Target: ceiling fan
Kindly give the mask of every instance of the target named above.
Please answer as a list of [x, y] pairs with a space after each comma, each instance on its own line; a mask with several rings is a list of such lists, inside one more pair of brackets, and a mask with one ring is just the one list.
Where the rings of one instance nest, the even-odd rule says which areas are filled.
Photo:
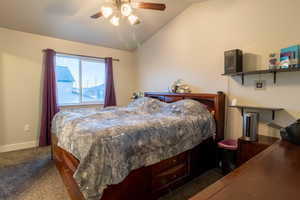
[[97, 19], [103, 16], [105, 18], [110, 19], [111, 24], [115, 26], [119, 26], [121, 17], [126, 18], [127, 18], [130, 24], [133, 25], [139, 24], [141, 22], [139, 18], [135, 15], [133, 13], [134, 9], [149, 9], [154, 10], [163, 11], [167, 8], [165, 4], [156, 3], [142, 2], [134, 2], [131, 0], [112, 0], [111, 3], [107, 3], [101, 7], [101, 11], [91, 16], [91, 18], [96, 19]]

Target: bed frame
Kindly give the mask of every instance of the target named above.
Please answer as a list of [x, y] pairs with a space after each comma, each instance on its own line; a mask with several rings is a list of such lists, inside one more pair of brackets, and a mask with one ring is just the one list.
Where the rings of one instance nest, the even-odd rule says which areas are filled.
[[[216, 155], [216, 143], [224, 138], [224, 122], [225, 96], [223, 92], [219, 92], [216, 94], [184, 94], [162, 93], [145, 93], [145, 96], [158, 99], [165, 102], [169, 103], [184, 99], [193, 99], [206, 105], [209, 110], [213, 113], [216, 121], [217, 128], [216, 137], [207, 139], [194, 148], [173, 157], [150, 166], [140, 168], [133, 171], [120, 183], [116, 185], [111, 185], [105, 189], [101, 200], [151, 200], [156, 199], [169, 191], [200, 175], [215, 166], [217, 162]], [[78, 166], [79, 162], [72, 154], [57, 146], [57, 139], [53, 134], [52, 139], [52, 153], [55, 164], [60, 173], [72, 200], [85, 200], [77, 185], [73, 177], [73, 175]]]

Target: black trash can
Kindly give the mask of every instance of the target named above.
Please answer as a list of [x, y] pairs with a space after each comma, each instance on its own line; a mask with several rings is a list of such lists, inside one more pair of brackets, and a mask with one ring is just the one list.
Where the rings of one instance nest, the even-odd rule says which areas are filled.
[[235, 140], [224, 140], [218, 143], [218, 144], [220, 156], [222, 171], [223, 175], [225, 175], [229, 173], [235, 169], [237, 165], [236, 166], [237, 156], [237, 147], [238, 149], [237, 141]]

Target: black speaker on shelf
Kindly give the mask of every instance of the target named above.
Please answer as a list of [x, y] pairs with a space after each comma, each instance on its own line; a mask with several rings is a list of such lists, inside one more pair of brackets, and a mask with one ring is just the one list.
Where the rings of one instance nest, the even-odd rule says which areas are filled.
[[225, 57], [225, 74], [227, 74], [241, 72], [243, 71], [243, 54], [242, 50], [238, 49], [234, 49], [234, 50], [225, 51], [224, 55]]

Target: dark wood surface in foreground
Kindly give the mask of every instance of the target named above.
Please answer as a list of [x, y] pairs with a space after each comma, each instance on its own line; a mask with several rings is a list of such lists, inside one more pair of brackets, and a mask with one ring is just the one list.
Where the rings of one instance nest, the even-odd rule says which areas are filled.
[[[151, 200], [156, 199], [172, 189], [175, 188], [192, 179], [212, 168], [216, 166], [216, 142], [224, 138], [224, 122], [225, 96], [222, 92], [218, 92], [218, 94], [181, 94], [159, 93], [146, 93], [146, 96], [159, 99], [160, 100], [169, 103], [184, 99], [192, 99], [200, 102], [206, 105], [209, 110], [214, 114], [217, 126], [216, 141], [212, 137], [207, 139], [196, 147], [183, 153], [150, 166], [140, 168], [131, 172], [121, 184], [111, 185], [106, 189], [105, 189], [101, 200]], [[73, 175], [79, 165], [79, 161], [72, 155], [63, 149], [57, 146], [57, 138], [53, 135], [52, 146], [53, 158], [65, 184], [72, 200], [84, 200], [83, 196], [73, 177]]]
[[300, 200], [300, 146], [295, 145], [285, 141], [277, 141], [277, 142], [261, 153], [256, 156], [234, 171], [206, 189], [193, 197], [189, 200], [282, 200], [286, 199], [291, 200]]

